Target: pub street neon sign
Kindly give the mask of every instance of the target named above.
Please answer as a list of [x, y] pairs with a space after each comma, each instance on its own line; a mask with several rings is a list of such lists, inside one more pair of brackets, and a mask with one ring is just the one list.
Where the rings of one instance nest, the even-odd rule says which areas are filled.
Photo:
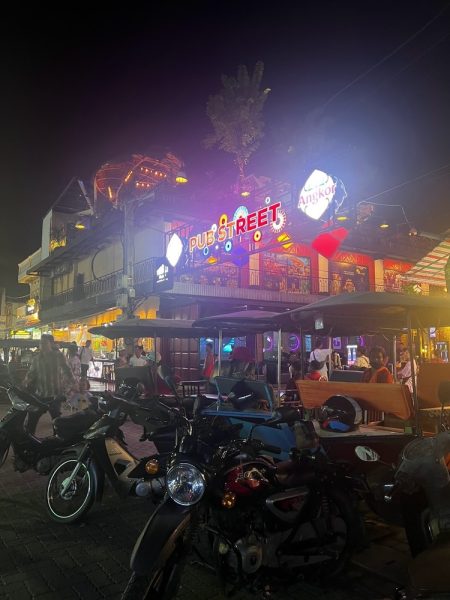
[[221, 243], [232, 239], [233, 237], [243, 235], [277, 223], [281, 206], [281, 201], [268, 205], [258, 210], [238, 217], [229, 222], [225, 214], [221, 216], [217, 225], [215, 224], [207, 231], [195, 235], [189, 238], [189, 251], [192, 253], [196, 249], [201, 250], [217, 243]]

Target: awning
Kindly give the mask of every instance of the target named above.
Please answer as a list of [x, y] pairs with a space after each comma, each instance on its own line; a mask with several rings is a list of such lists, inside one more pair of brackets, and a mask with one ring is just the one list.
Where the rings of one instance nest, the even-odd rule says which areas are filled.
[[412, 281], [420, 283], [426, 283], [437, 286], [446, 287], [445, 272], [445, 267], [450, 255], [450, 239], [446, 239], [439, 244], [416, 264], [412, 269], [405, 274], [406, 278]]

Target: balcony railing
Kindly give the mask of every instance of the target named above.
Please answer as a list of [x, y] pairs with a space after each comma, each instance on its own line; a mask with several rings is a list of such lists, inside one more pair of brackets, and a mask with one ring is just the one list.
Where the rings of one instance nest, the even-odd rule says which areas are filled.
[[[225, 265], [218, 268], [209, 268], [176, 274], [175, 281], [188, 284], [192, 283], [217, 287], [249, 289], [255, 289], [299, 295], [336, 295], [337, 293], [371, 291], [381, 292], [386, 290], [383, 285], [367, 285], [347, 283], [345, 289], [337, 290], [334, 282], [322, 277], [316, 277], [300, 276], [293, 273], [281, 274], [276, 272], [246, 269]], [[117, 291], [123, 286], [122, 270], [110, 274], [42, 300], [41, 305], [42, 309], [46, 310], [65, 305], [72, 302], [100, 296]], [[139, 286], [152, 280], [154, 273], [154, 259], [148, 259], [135, 265], [135, 285]], [[398, 286], [385, 291], [398, 292], [411, 292], [410, 288]]]
[[[75, 287], [54, 295], [41, 301], [41, 309], [46, 310], [65, 305], [72, 302], [97, 297], [117, 291], [123, 286], [123, 271], [119, 270], [110, 274]], [[154, 273], [154, 269], [155, 259], [151, 258], [140, 262], [135, 265], [135, 285], [139, 285], [152, 280]]]
[[48, 310], [56, 307], [65, 305], [72, 302], [100, 296], [107, 293], [110, 293], [120, 288], [122, 280], [122, 271], [118, 271], [106, 276], [69, 289], [63, 292], [41, 300], [41, 309]]

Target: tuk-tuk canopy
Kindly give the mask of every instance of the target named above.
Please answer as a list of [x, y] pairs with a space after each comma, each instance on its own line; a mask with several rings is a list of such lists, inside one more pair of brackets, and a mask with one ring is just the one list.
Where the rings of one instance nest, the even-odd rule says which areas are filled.
[[110, 339], [127, 338], [153, 338], [160, 337], [183, 338], [193, 338], [206, 337], [211, 334], [207, 328], [193, 328], [193, 320], [165, 319], [160, 318], [150, 319], [131, 318], [115, 322], [111, 325], [96, 326], [89, 329], [90, 334], [100, 335]]
[[450, 326], [450, 296], [426, 297], [406, 294], [383, 292], [364, 292], [343, 294], [326, 298], [317, 302], [278, 315], [275, 320], [286, 329], [288, 321], [295, 323], [305, 331], [315, 332], [319, 335], [347, 335], [376, 332], [398, 332], [410, 327], [415, 328], [421, 328]]

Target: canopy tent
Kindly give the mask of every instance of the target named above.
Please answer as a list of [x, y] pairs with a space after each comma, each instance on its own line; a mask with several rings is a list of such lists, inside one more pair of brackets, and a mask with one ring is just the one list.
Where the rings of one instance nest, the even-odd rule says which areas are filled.
[[405, 274], [405, 278], [418, 283], [426, 283], [442, 287], [446, 287], [445, 270], [446, 264], [450, 256], [450, 238], [438, 244], [434, 249], [421, 259], [417, 263], [412, 269]]
[[361, 293], [342, 294], [326, 298], [317, 302], [280, 314], [274, 318], [283, 328], [287, 327], [287, 320], [298, 324], [304, 330], [316, 332], [317, 334], [335, 336], [382, 332], [397, 332], [405, 329], [410, 326], [416, 328], [450, 326], [450, 296], [428, 297], [404, 294], [384, 292], [365, 292]]
[[267, 331], [273, 331], [279, 327], [276, 323], [275, 319], [278, 315], [278, 313], [266, 311], [254, 310], [248, 310], [222, 314], [205, 317], [196, 320], [193, 324], [194, 327], [206, 327], [210, 330], [213, 329], [219, 331], [227, 332], [234, 331], [238, 335], [242, 335], [254, 333], [263, 333]]
[[224, 332], [228, 333], [235, 330], [239, 336], [248, 334], [263, 333], [267, 331], [272, 331], [279, 330], [277, 349], [277, 376], [278, 402], [281, 394], [281, 325], [274, 320], [280, 315], [274, 312], [255, 310], [248, 310], [216, 315], [199, 319], [194, 322], [194, 327], [201, 326], [213, 327], [218, 332], [219, 340], [219, 372], [221, 363], [222, 336]]
[[[393, 332], [407, 329], [409, 334], [409, 349], [412, 357], [413, 351], [411, 328], [450, 326], [450, 296], [444, 297], [430, 297], [382, 292], [361, 293], [343, 294], [327, 298], [317, 302], [291, 311], [278, 317], [281, 325], [285, 326], [287, 317], [298, 323], [301, 328], [314, 331], [319, 335], [337, 336], [375, 332]], [[411, 362], [412, 372], [413, 395], [416, 419], [416, 430], [420, 432], [418, 403], [416, 386], [414, 361]]]
[[205, 328], [201, 327], [193, 329], [193, 320], [164, 319], [160, 318], [152, 319], [145, 319], [133, 318], [119, 321], [107, 326], [98, 326], [90, 328], [89, 332], [95, 335], [100, 335], [110, 339], [127, 338], [151, 338], [160, 337], [183, 338], [192, 338], [207, 337], [212, 332]]

